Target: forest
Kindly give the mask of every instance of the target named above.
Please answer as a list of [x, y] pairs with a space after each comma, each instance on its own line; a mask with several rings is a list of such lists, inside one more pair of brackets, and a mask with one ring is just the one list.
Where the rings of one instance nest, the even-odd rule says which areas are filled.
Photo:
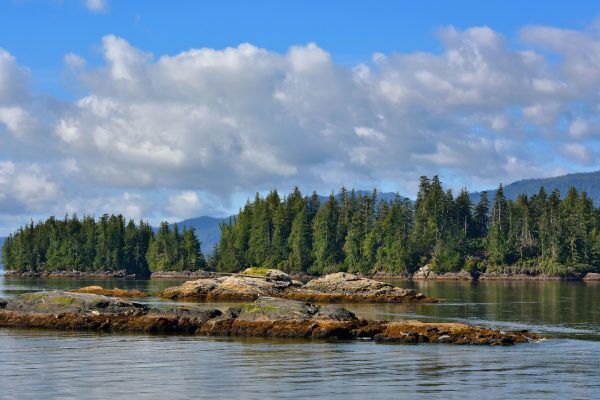
[[52, 217], [43, 222], [26, 226], [7, 238], [2, 253], [5, 269], [19, 271], [94, 270], [122, 270], [141, 275], [157, 271], [175, 271], [209, 269], [224, 272], [237, 272], [251, 266], [279, 268], [286, 271], [316, 274], [345, 271], [369, 274], [380, 272], [396, 274], [412, 273], [426, 264], [437, 273], [467, 271], [562, 275], [600, 271], [600, 213], [586, 193], [570, 188], [563, 197], [557, 190], [547, 193], [543, 187], [534, 196], [520, 195], [514, 201], [506, 198], [501, 184], [491, 200], [484, 191], [475, 205], [465, 188], [455, 195], [435, 177], [421, 177], [416, 201], [397, 196], [392, 200], [379, 199], [376, 190], [370, 193], [342, 190], [322, 201], [316, 193], [305, 197], [298, 188], [282, 198], [275, 190], [263, 197], [258, 194], [241, 209], [238, 215], [221, 225], [221, 238], [208, 259], [204, 258], [194, 228], [180, 231], [177, 226], [162, 222], [156, 233], [147, 222], [126, 222], [122, 216], [85, 217], [81, 220], [74, 216], [59, 220]]
[[316, 192], [305, 198], [298, 189], [282, 199], [275, 190], [263, 198], [258, 195], [242, 209], [238, 215], [222, 226], [222, 235], [218, 250], [218, 270], [233, 272], [251, 266], [275, 267], [287, 271], [302, 271], [312, 274], [346, 271], [370, 274], [377, 272], [398, 273], [411, 273], [426, 265], [438, 273], [468, 271], [562, 275], [600, 270], [600, 213], [586, 193], [578, 193], [573, 187], [563, 196], [556, 190], [548, 194], [543, 187], [534, 196], [519, 195], [515, 201], [507, 200], [501, 184], [491, 200], [484, 191], [477, 204], [472, 204], [466, 188], [455, 196], [451, 190], [445, 190], [438, 177], [421, 177], [417, 198], [414, 202], [398, 196], [392, 201], [378, 201], [377, 191], [365, 195], [343, 189], [338, 195], [331, 194], [321, 205]]
[[60, 220], [52, 217], [43, 222], [29, 224], [7, 238], [1, 251], [5, 270], [26, 271], [114, 271], [125, 270], [130, 274], [146, 276], [155, 271], [174, 271], [205, 269], [205, 260], [200, 249], [200, 245], [193, 228], [179, 232], [177, 225], [170, 226], [167, 222], [163, 222], [155, 234], [152, 227], [146, 222], [142, 221], [137, 224], [131, 220], [127, 222], [122, 215], [104, 215], [97, 220], [88, 215], [80, 219], [75, 215]]

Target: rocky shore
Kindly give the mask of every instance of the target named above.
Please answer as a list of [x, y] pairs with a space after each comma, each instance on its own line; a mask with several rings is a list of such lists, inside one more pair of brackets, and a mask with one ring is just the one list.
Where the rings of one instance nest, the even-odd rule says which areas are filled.
[[196, 278], [194, 279], [205, 278], [211, 278], [219, 276], [217, 273], [203, 270], [197, 271], [166, 271], [154, 272], [150, 275], [150, 279], [189, 279]]
[[[417, 281], [506, 281], [589, 281], [600, 280], [600, 274], [596, 273], [576, 273], [563, 276], [540, 274], [510, 273], [492, 272], [487, 272], [481, 273], [476, 271], [472, 272], [465, 271], [441, 273], [437, 273], [433, 271], [427, 266], [425, 266], [416, 271], [410, 278], [410, 280]], [[407, 275], [400, 275], [396, 278], [395, 276], [386, 276], [390, 280], [405, 280]], [[373, 278], [379, 279], [376, 274]]]
[[[563, 276], [539, 274], [484, 272], [485, 273], [464, 271], [441, 273], [436, 273], [427, 266], [421, 268], [413, 274], [401, 273], [396, 274], [392, 273], [379, 272], [368, 276], [356, 275], [361, 277], [383, 282], [391, 281], [523, 281], [600, 281], [600, 273], [580, 273]], [[30, 271], [12, 271], [8, 270], [3, 272], [5, 277], [39, 278], [74, 278], [107, 279], [178, 279], [187, 280], [194, 279], [217, 278], [226, 274], [203, 270], [195, 271], [167, 271], [155, 272], [149, 276], [140, 276], [133, 274], [128, 274], [125, 270], [115, 271], [103, 271], [91, 272], [69, 271], [38, 272]], [[300, 282], [307, 282], [318, 277], [305, 274], [290, 274], [289, 276]]]
[[112, 271], [96, 271], [92, 272], [70, 271], [22, 271], [4, 270], [4, 277], [27, 278], [73, 278], [106, 279], [144, 279], [148, 277], [138, 276], [134, 274], [128, 274], [126, 270]]
[[304, 302], [268, 297], [261, 297], [252, 303], [224, 310], [192, 304], [158, 309], [124, 299], [93, 294], [53, 291], [23, 294], [8, 300], [0, 300], [0, 326], [117, 332], [269, 337], [299, 338], [336, 340], [363, 339], [394, 343], [434, 343], [492, 345], [512, 345], [540, 338], [535, 334], [524, 331], [505, 332], [457, 323], [426, 323], [415, 321], [392, 322], [361, 319], [346, 309], [332, 305], [320, 306]]
[[286, 299], [317, 302], [366, 302], [391, 303], [435, 302], [436, 300], [410, 289], [402, 289], [389, 284], [347, 273], [335, 273], [311, 280], [305, 284], [291, 279], [289, 275], [279, 270], [269, 269], [249, 268], [241, 274], [224, 277], [200, 279], [186, 282], [181, 285], [165, 289], [160, 293], [159, 297], [175, 300], [214, 300], [237, 301], [254, 300], [261, 296], [272, 296]]

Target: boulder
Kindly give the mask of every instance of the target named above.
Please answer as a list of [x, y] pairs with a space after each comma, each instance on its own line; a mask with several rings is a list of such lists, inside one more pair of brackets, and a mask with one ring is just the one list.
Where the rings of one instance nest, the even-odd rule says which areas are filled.
[[185, 282], [181, 285], [173, 287], [167, 288], [160, 292], [159, 296], [165, 298], [176, 300], [185, 299], [206, 300], [209, 293], [218, 287], [222, 278], [207, 278], [205, 279], [201, 279]]
[[476, 280], [477, 276], [467, 271], [450, 272], [442, 273], [438, 273], [432, 270], [430, 266], [427, 265], [420, 268], [413, 274], [412, 279], [415, 280], [435, 280], [458, 281], [469, 281]]
[[600, 273], [588, 273], [583, 277], [583, 281], [587, 282], [594, 281], [600, 281]]
[[425, 280], [429, 278], [431, 276], [434, 280], [437, 276], [437, 274], [431, 270], [431, 268], [427, 265], [420, 268], [413, 274], [412, 279], [415, 280]]
[[251, 267], [244, 270], [241, 275], [251, 276], [264, 278], [271, 281], [292, 282], [292, 278], [286, 273], [282, 271], [276, 269], [262, 268], [255, 267]]
[[358, 276], [353, 274], [340, 272], [323, 276], [323, 277], [311, 280], [302, 287], [292, 291], [287, 291], [284, 295], [284, 297], [297, 300], [323, 302], [396, 302], [400, 303], [411, 302], [434, 302], [435, 300], [413, 290], [396, 287], [390, 284]]
[[161, 297], [171, 299], [204, 300], [214, 300], [237, 301], [254, 300], [261, 296], [281, 296], [283, 292], [290, 288], [301, 286], [301, 284], [292, 280], [289, 275], [279, 270], [262, 268], [248, 268], [240, 274], [216, 278], [199, 279], [194, 281], [188, 281], [179, 286], [167, 288], [158, 295]]

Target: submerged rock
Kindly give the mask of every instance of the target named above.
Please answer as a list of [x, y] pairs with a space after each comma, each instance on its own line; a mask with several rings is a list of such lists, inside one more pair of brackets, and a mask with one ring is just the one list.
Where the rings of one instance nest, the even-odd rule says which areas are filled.
[[105, 289], [99, 286], [89, 286], [70, 291], [73, 293], [81, 293], [96, 294], [113, 297], [129, 298], [134, 297], [138, 297], [138, 298], [151, 296], [148, 292], [137, 290], [126, 290], [117, 288], [113, 289]]
[[270, 269], [249, 268], [241, 274], [226, 277], [202, 279], [186, 282], [182, 285], [165, 289], [158, 295], [163, 298], [174, 299], [203, 300], [253, 300], [261, 296], [270, 296], [296, 300], [318, 302], [391, 302], [401, 303], [410, 302], [432, 302], [437, 301], [411, 289], [402, 289], [389, 284], [347, 273], [336, 273], [312, 280], [304, 285], [291, 279], [288, 275], [281, 271]]
[[149, 307], [126, 300], [99, 295], [55, 291], [23, 294], [3, 303], [4, 308], [0, 307], [0, 326], [11, 327], [24, 327], [146, 333], [174, 333], [204, 335], [344, 339], [367, 338], [382, 342], [403, 343], [436, 343], [509, 345], [526, 342], [539, 337], [526, 331], [505, 332], [455, 323], [424, 323], [416, 321], [393, 322], [362, 320], [346, 309], [331, 305], [325, 306], [271, 297], [261, 297], [253, 303], [223, 311], [195, 304], [158, 309]]

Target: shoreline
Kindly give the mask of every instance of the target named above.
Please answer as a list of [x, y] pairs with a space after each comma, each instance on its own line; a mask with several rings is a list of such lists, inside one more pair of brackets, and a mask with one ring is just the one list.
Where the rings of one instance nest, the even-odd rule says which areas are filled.
[[[531, 275], [520, 273], [515, 274], [499, 273], [469, 273], [465, 271], [440, 274], [429, 272], [423, 274], [418, 271], [413, 274], [400, 274], [378, 273], [371, 275], [356, 274], [364, 277], [383, 282], [395, 281], [414, 282], [440, 281], [447, 282], [486, 282], [549, 281], [582, 282], [593, 282], [600, 281], [600, 273], [582, 273], [563, 276], [551, 275]], [[202, 270], [198, 271], [167, 271], [155, 272], [148, 276], [141, 276], [134, 274], [129, 274], [125, 271], [97, 271], [93, 272], [65, 271], [38, 272], [30, 271], [11, 271], [3, 270], [3, 276], [8, 278], [65, 279], [100, 279], [133, 280], [174, 279], [195, 280], [235, 274]], [[289, 273], [293, 279], [303, 282], [320, 277], [301, 273]]]

